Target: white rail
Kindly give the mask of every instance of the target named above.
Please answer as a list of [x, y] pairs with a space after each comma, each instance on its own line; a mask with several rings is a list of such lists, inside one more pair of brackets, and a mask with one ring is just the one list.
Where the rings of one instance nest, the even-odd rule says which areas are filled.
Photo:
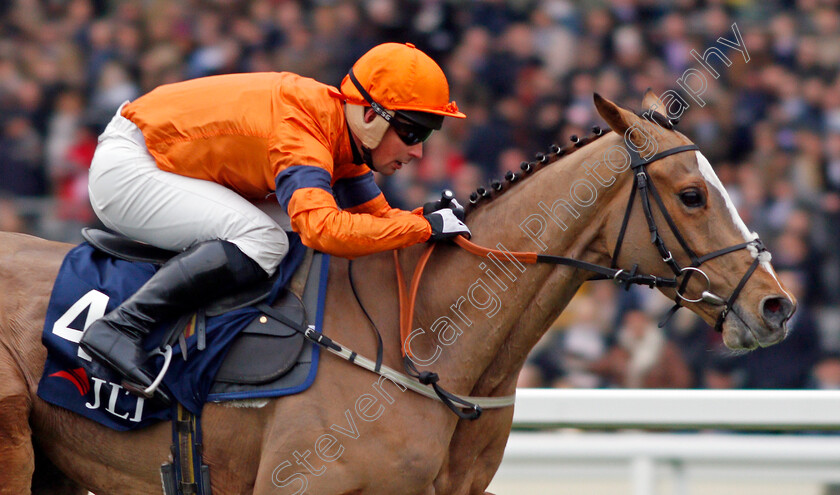
[[749, 430], [840, 430], [840, 391], [794, 390], [678, 390], [578, 389], [518, 389], [514, 418], [514, 428], [547, 428], [554, 427], [599, 428], [706, 429]]
[[[539, 480], [558, 481], [566, 479], [622, 477], [630, 481], [633, 495], [655, 495], [659, 480], [669, 479], [674, 494], [689, 494], [689, 480], [806, 480], [811, 483], [840, 483], [840, 391], [648, 390], [561, 390], [519, 389], [514, 417], [514, 429], [496, 480]], [[791, 434], [802, 431], [829, 431], [833, 434]], [[709, 430], [750, 430], [751, 434], [735, 433]], [[603, 429], [635, 429], [631, 431], [604, 433]], [[761, 430], [783, 430], [789, 433], [755, 433]], [[661, 433], [668, 429], [688, 430], [693, 432]], [[661, 432], [645, 433], [637, 429], [653, 429]], [[581, 432], [590, 429], [601, 430], [597, 432]]]

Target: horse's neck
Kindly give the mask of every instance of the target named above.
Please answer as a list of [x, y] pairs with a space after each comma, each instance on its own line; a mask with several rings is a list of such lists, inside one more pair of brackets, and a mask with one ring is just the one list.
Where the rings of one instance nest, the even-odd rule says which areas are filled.
[[[428, 368], [437, 372], [454, 391], [478, 394], [495, 394], [510, 393], [517, 374], [529, 352], [591, 273], [549, 265], [518, 265], [501, 259], [502, 263], [472, 255], [453, 247], [439, 247], [430, 261], [419, 296], [413, 329], [422, 328], [424, 333], [412, 343], [412, 352], [417, 348], [430, 358], [438, 347], [441, 355]], [[625, 187], [629, 173], [614, 174], [616, 181], [605, 187], [586, 174], [583, 163], [594, 163], [610, 145], [619, 141], [617, 136], [609, 135], [545, 168], [475, 212], [468, 221], [473, 233], [473, 243], [494, 248], [500, 243], [506, 251], [529, 251], [573, 258], [601, 264], [609, 264], [609, 252], [603, 234], [607, 210], [622, 201], [617, 193]], [[598, 201], [588, 206], [577, 205], [570, 196], [570, 186], [578, 179], [586, 179], [597, 189]], [[546, 226], [538, 244], [519, 227], [529, 222], [532, 230], [540, 223]], [[601, 165], [602, 177], [609, 178], [610, 171]], [[561, 205], [566, 200], [574, 214]], [[550, 210], [553, 204], [555, 218], [540, 205]]]

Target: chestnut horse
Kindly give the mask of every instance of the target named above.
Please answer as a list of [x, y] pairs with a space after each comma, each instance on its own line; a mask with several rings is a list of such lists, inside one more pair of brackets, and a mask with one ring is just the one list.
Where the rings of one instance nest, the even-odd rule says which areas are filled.
[[[325, 352], [318, 377], [308, 391], [251, 408], [207, 403], [203, 411], [204, 461], [211, 467], [212, 491], [218, 495], [251, 493], [380, 494], [483, 494], [500, 464], [512, 421], [513, 407], [488, 410], [476, 421], [461, 420], [443, 405], [407, 390]], [[40, 338], [49, 294], [61, 260], [71, 246], [14, 234], [1, 234], [0, 239], [0, 488], [1, 494], [42, 493], [150, 494], [162, 492], [158, 466], [170, 459], [171, 425], [162, 423], [127, 434], [111, 430], [43, 402], [35, 395], [46, 357]], [[550, 155], [555, 163], [532, 163], [534, 170], [486, 193], [466, 218], [476, 244], [514, 251], [537, 251], [609, 266], [620, 232], [624, 231], [617, 267], [663, 277], [675, 277], [652, 242], [639, 193], [625, 229], [621, 229], [635, 177], [619, 152], [625, 145], [662, 151], [692, 144], [684, 135], [622, 108], [596, 94], [595, 105], [613, 132]], [[500, 396], [514, 394], [517, 376], [529, 352], [591, 273], [574, 267], [545, 264], [525, 265], [478, 257], [450, 244], [435, 249], [419, 288], [410, 350], [421, 368], [437, 372], [444, 388], [463, 395]], [[740, 292], [722, 323], [723, 341], [731, 348], [748, 349], [780, 342], [796, 303], [779, 282], [766, 256], [752, 246], [720, 255], [702, 264], [706, 278], [696, 273], [687, 283], [685, 305], [712, 324], [722, 312], [720, 301]], [[699, 152], [685, 151], [669, 155], [645, 167], [685, 244], [699, 256], [753, 240], [707, 161]], [[359, 296], [384, 338], [384, 364], [402, 370], [396, 278], [391, 252], [359, 259], [352, 264]], [[323, 332], [369, 358], [377, 352], [370, 325], [349, 288], [347, 260], [332, 259]], [[654, 202], [651, 215], [678, 265], [687, 267], [692, 261]], [[398, 254], [408, 278], [424, 247], [417, 245]], [[663, 104], [649, 91], [644, 100], [644, 108]], [[719, 299], [695, 297], [705, 290]], [[660, 289], [674, 299], [676, 288]]]

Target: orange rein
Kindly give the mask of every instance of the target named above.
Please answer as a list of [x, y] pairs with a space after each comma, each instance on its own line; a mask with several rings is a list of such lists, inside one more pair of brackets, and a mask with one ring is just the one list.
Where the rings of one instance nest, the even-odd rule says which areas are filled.
[[[398, 285], [400, 321], [401, 351], [403, 356], [407, 356], [406, 342], [411, 330], [417, 293], [421, 277], [427, 263], [435, 247], [435, 243], [429, 243], [417, 263], [414, 271], [409, 292], [406, 294], [405, 282], [397, 250], [393, 251]], [[507, 252], [483, 247], [473, 243], [462, 236], [457, 236], [453, 239], [457, 245], [469, 252], [478, 256], [485, 256], [491, 253], [502, 259], [511, 257], [521, 262], [531, 264], [537, 263], [537, 253], [531, 252]]]

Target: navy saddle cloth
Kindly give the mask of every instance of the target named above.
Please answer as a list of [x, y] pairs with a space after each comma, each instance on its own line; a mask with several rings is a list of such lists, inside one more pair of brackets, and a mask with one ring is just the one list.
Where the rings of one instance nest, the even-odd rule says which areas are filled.
[[[145, 261], [127, 261], [106, 253], [87, 242], [72, 249], [64, 259], [51, 294], [42, 340], [49, 353], [37, 393], [45, 401], [63, 407], [116, 430], [132, 430], [171, 418], [172, 408], [153, 400], [146, 400], [129, 393], [120, 385], [122, 379], [116, 373], [92, 360], [78, 345], [84, 329], [91, 323], [120, 304], [148, 280], [157, 269], [156, 263], [173, 253], [143, 249], [133, 258]], [[181, 345], [173, 344], [173, 359], [162, 385], [172, 397], [197, 416], [206, 402], [282, 396], [297, 393], [309, 387], [314, 380], [320, 351], [294, 330], [266, 316], [253, 304], [237, 306], [233, 300], [205, 308], [204, 334], [187, 331], [185, 360]], [[282, 311], [293, 321], [321, 329], [329, 255], [314, 253], [301, 299], [284, 289], [308, 253], [297, 235], [289, 232], [289, 250], [271, 284], [263, 290], [264, 302]], [[162, 322], [146, 340], [146, 351], [152, 351], [177, 322]], [[116, 249], [123, 253], [133, 248], [130, 240]], [[163, 357], [155, 357], [158, 369], [163, 364]], [[284, 358], [277, 359], [277, 349], [282, 349]], [[116, 240], [108, 234], [99, 233], [109, 241]], [[249, 363], [246, 368], [239, 366], [243, 361]], [[199, 337], [206, 337], [206, 342], [199, 342]]]

